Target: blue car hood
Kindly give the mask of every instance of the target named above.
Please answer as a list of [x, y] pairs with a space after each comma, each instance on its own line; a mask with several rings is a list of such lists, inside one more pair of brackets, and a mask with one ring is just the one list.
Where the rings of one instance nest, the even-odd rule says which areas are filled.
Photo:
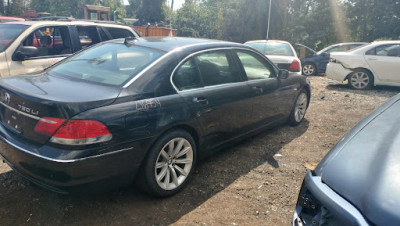
[[400, 225], [400, 114], [400, 96], [397, 95], [372, 113], [355, 127], [336, 145], [320, 163], [314, 172], [321, 177], [323, 182], [325, 183], [340, 195], [356, 206], [367, 219], [373, 223], [379, 225]]

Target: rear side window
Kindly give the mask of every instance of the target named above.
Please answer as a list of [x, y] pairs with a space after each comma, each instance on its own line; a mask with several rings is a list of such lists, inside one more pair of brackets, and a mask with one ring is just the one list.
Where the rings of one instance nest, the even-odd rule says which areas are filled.
[[121, 43], [109, 43], [100, 45], [79, 53], [60, 64], [52, 68], [49, 72], [52, 74], [60, 75], [108, 85], [121, 85], [139, 73], [147, 66], [164, 54], [162, 52], [152, 49], [136, 46], [127, 46]]
[[232, 83], [241, 81], [240, 75], [233, 62], [232, 61], [228, 51], [222, 50], [212, 51], [198, 54], [190, 58], [183, 63], [179, 67], [175, 72], [173, 76], [173, 81], [176, 87], [180, 90], [186, 90], [196, 88]]
[[400, 44], [389, 44], [387, 45], [382, 45], [374, 48], [366, 52], [366, 55], [371, 55], [384, 56], [395, 57], [399, 57], [400, 55]]
[[100, 42], [100, 38], [96, 26], [77, 26], [78, 33], [80, 41], [82, 48], [85, 48], [92, 45]]
[[194, 58], [191, 58], [187, 60], [175, 71], [175, 73], [173, 77], [173, 81], [176, 87], [180, 90], [185, 90], [197, 88], [202, 87], [202, 82], [195, 63]]
[[135, 37], [135, 35], [130, 31], [128, 29], [118, 28], [109, 27], [105, 27], [111, 35], [112, 37], [112, 39], [124, 38], [127, 37]]
[[107, 35], [105, 31], [104, 31], [102, 27], [98, 27], [98, 31], [100, 35], [102, 41], [105, 41], [110, 39]]

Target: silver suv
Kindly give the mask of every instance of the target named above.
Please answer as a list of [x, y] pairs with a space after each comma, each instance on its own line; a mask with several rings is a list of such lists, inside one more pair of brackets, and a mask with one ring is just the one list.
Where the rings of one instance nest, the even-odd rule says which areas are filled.
[[135, 30], [131, 27], [114, 23], [86, 21], [76, 21], [31, 21], [13, 22], [0, 24], [0, 77], [5, 77], [36, 72], [42, 70], [68, 56], [75, 52], [94, 44], [111, 39], [122, 38], [130, 36], [135, 37], [139, 36]]

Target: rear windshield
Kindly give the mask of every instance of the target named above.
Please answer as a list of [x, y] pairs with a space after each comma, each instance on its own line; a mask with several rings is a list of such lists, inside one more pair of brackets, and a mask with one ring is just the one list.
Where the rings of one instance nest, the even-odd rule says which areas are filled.
[[29, 26], [25, 25], [17, 24], [0, 24], [0, 52], [5, 50], [19, 35], [21, 33]]
[[294, 56], [294, 53], [291, 47], [288, 43], [270, 42], [262, 42], [258, 43], [247, 43], [245, 44], [257, 50], [265, 55], [275, 55], [290, 56]]
[[86, 50], [72, 57], [50, 69], [50, 73], [84, 80], [109, 85], [113, 85], [118, 86], [123, 84], [127, 81], [135, 76], [147, 66], [164, 54], [163, 52], [152, 49], [136, 46], [128, 46], [121, 43], [107, 43]]

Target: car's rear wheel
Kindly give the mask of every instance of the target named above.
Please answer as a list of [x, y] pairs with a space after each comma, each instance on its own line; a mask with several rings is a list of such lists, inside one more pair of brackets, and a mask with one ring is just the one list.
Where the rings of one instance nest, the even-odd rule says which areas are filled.
[[314, 64], [306, 63], [305, 63], [302, 68], [302, 71], [303, 75], [310, 76], [316, 74], [316, 68]]
[[196, 148], [194, 140], [190, 134], [183, 130], [175, 130], [167, 133], [160, 138], [150, 150], [138, 175], [138, 184], [144, 191], [152, 195], [160, 197], [164, 197], [172, 195], [178, 192], [186, 185], [192, 174], [196, 161]]
[[307, 93], [303, 88], [298, 95], [293, 107], [291, 113], [289, 117], [289, 124], [293, 126], [295, 126], [302, 122], [305, 116], [309, 101]]
[[348, 83], [351, 88], [361, 90], [370, 88], [372, 86], [373, 78], [371, 74], [367, 71], [365, 70], [359, 69], [350, 74], [348, 79]]

